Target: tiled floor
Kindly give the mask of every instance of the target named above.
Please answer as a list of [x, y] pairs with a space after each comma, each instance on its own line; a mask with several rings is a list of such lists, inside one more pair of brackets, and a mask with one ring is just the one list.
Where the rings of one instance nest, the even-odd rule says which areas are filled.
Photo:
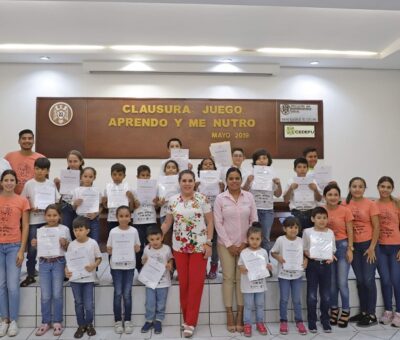
[[[265, 336], [258, 335], [254, 329], [252, 339], [262, 339], [267, 340], [271, 339], [302, 340], [365, 340], [400, 339], [400, 330], [389, 326], [378, 325], [365, 329], [361, 329], [350, 325], [345, 329], [341, 329], [334, 327], [332, 333], [326, 333], [308, 334], [305, 336], [297, 335], [293, 325], [290, 326], [288, 335], [279, 335], [279, 323], [271, 323], [267, 325], [269, 331], [269, 335]], [[121, 339], [121, 340], [136, 339], [162, 339], [166, 340], [181, 339], [181, 332], [179, 326], [164, 326], [162, 334], [156, 335], [150, 332], [146, 334], [140, 333], [140, 328], [136, 327], [133, 334], [129, 335], [119, 335], [115, 334], [112, 327], [96, 327], [97, 335], [89, 339], [106, 340]], [[241, 333], [229, 333], [223, 325], [199, 325], [196, 330], [193, 339], [214, 339], [218, 340], [241, 339], [246, 339]], [[54, 337], [50, 331], [45, 335], [41, 337], [34, 336], [35, 328], [21, 328], [19, 334], [13, 338], [5, 337], [1, 339], [33, 340], [31, 339], [53, 340], [57, 339], [62, 340], [73, 339], [73, 335], [76, 329], [74, 328], [66, 328], [63, 334], [59, 337]], [[87, 340], [90, 338], [85, 336], [81, 339]]]

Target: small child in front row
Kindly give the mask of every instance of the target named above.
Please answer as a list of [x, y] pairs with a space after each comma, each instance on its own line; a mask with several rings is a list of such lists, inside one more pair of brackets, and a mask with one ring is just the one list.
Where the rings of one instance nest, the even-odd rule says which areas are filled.
[[[291, 295], [294, 309], [295, 321], [298, 332], [302, 335], [308, 334], [303, 322], [302, 315], [301, 297], [302, 291], [302, 277], [304, 269], [307, 267], [307, 258], [303, 256], [303, 242], [301, 238], [297, 236], [300, 229], [300, 223], [298, 219], [292, 216], [290, 216], [283, 221], [283, 228], [285, 235], [278, 237], [271, 251], [271, 256], [275, 258], [278, 262], [278, 276], [280, 292], [280, 334], [284, 335], [288, 333], [288, 326], [287, 309], [289, 297]], [[286, 263], [284, 255], [288, 253], [289, 251], [293, 257], [300, 256], [303, 260], [302, 266], [301, 270], [284, 268]]]
[[78, 328], [74, 334], [74, 338], [82, 338], [85, 332], [90, 336], [96, 335], [96, 331], [93, 326], [93, 319], [94, 313], [93, 302], [94, 284], [96, 277], [96, 269], [102, 261], [101, 253], [98, 245], [96, 241], [88, 237], [90, 230], [89, 226], [90, 222], [86, 217], [78, 216], [73, 221], [72, 227], [76, 239], [69, 244], [67, 255], [76, 251], [82, 248], [85, 250], [89, 262], [85, 267], [85, 269], [90, 275], [78, 278], [73, 278], [73, 272], [70, 271], [68, 267], [68, 261], [65, 270], [66, 277], [70, 279], [70, 283], [75, 302], [75, 311], [77, 319]]
[[155, 334], [160, 334], [162, 331], [162, 322], [165, 317], [165, 310], [169, 287], [171, 286], [171, 277], [170, 273], [173, 269], [173, 262], [171, 248], [167, 245], [163, 244], [163, 234], [161, 228], [158, 226], [154, 226], [147, 229], [147, 238], [149, 243], [144, 249], [142, 260], [144, 265], [150, 257], [151, 258], [161, 263], [165, 264], [166, 269], [157, 286], [155, 289], [146, 286], [146, 299], [145, 306], [146, 310], [145, 317], [145, 323], [140, 331], [143, 333], [147, 333], [153, 326]]
[[238, 263], [241, 273], [241, 290], [243, 294], [244, 302], [244, 312], [243, 319], [244, 325], [243, 329], [245, 337], [251, 337], [252, 333], [252, 312], [254, 304], [256, 308], [256, 328], [261, 335], [267, 335], [267, 330], [264, 324], [265, 292], [267, 289], [265, 278], [259, 280], [249, 281], [247, 267], [246, 269], [244, 258], [247, 253], [252, 253], [265, 259], [265, 265], [268, 270], [272, 272], [272, 267], [270, 263], [267, 251], [261, 247], [262, 237], [262, 230], [259, 222], [254, 222], [249, 228], [247, 232], [247, 242], [249, 246], [242, 251], [239, 258]]
[[[46, 234], [46, 230], [56, 231], [59, 237], [59, 248], [57, 252], [52, 252], [48, 243], [39, 244], [38, 239], [34, 238], [31, 243], [33, 247], [40, 247], [39, 260], [39, 271], [41, 294], [41, 303], [42, 323], [35, 333], [36, 336], [43, 336], [50, 328], [52, 322], [53, 324], [53, 336], [59, 336], [62, 334], [63, 310], [64, 299], [63, 294], [63, 290], [65, 263], [65, 252], [71, 239], [70, 232], [68, 227], [60, 224], [61, 218], [61, 210], [57, 204], [51, 204], [44, 210], [46, 225], [38, 229], [37, 235]], [[43, 255], [48, 253], [48, 257]]]
[[[107, 252], [111, 257], [110, 261], [111, 273], [113, 280], [114, 291], [113, 304], [113, 309], [115, 321], [114, 330], [116, 334], [121, 334], [125, 331], [126, 334], [131, 334], [133, 331], [133, 325], [131, 321], [132, 307], [132, 288], [134, 275], [136, 264], [136, 259], [135, 255], [140, 249], [140, 241], [138, 231], [133, 227], [129, 225], [131, 218], [130, 208], [127, 206], [119, 206], [116, 211], [116, 215], [118, 222], [118, 227], [111, 229], [107, 242]], [[132, 246], [130, 259], [120, 259], [116, 258], [115, 249], [120, 246], [121, 242], [129, 242]], [[124, 308], [124, 323], [122, 320], [122, 309], [121, 300], [123, 300]]]
[[328, 213], [326, 209], [322, 207], [315, 207], [312, 211], [311, 217], [314, 227], [304, 230], [303, 237], [303, 245], [304, 253], [308, 260], [306, 271], [307, 285], [307, 302], [308, 328], [311, 333], [317, 333], [317, 328], [316, 324], [317, 318], [317, 294], [319, 289], [320, 301], [320, 319], [324, 332], [329, 333], [332, 331], [329, 318], [331, 275], [331, 264], [335, 258], [336, 246], [335, 237], [333, 231], [327, 227], [328, 223]]

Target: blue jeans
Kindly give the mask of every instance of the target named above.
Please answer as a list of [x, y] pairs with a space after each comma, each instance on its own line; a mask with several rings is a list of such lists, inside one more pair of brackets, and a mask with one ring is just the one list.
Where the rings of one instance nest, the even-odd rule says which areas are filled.
[[256, 321], [257, 323], [262, 322], [264, 322], [264, 310], [265, 296], [265, 292], [260, 292], [258, 293], [243, 293], [244, 305], [244, 309], [243, 320], [244, 324], [252, 324], [251, 315], [252, 317], [252, 311], [255, 303], [256, 313]]
[[143, 266], [142, 261], [142, 257], [145, 245], [148, 244], [147, 237], [147, 232], [148, 228], [150, 228], [154, 226], [156, 226], [156, 224], [135, 224], [134, 227], [136, 228], [138, 232], [141, 245], [140, 247], [140, 251], [136, 253], [136, 269], [137, 269], [139, 273], [140, 271]]
[[311, 214], [312, 210], [313, 209], [301, 211], [303, 210], [292, 209], [291, 212], [293, 216], [299, 219], [301, 225], [301, 229], [298, 236], [301, 237], [302, 237], [302, 232], [303, 230], [308, 228], [313, 227], [313, 223], [311, 220]]
[[47, 223], [43, 223], [39, 224], [33, 224], [29, 225], [28, 243], [27, 248], [27, 259], [26, 263], [27, 271], [28, 276], [33, 277], [34, 277], [35, 271], [37, 251], [37, 247], [32, 247], [31, 243], [32, 239], [36, 239], [37, 237], [37, 229], [45, 225]]
[[318, 296], [317, 295], [319, 288], [320, 302], [320, 313], [321, 311], [320, 319], [321, 323], [329, 322], [330, 293], [331, 271], [331, 265], [326, 263], [326, 261], [321, 262], [309, 259], [307, 269], [306, 267], [307, 289], [307, 307], [308, 323], [315, 323], [317, 320], [317, 312], [316, 312]]
[[99, 218], [98, 216], [92, 220], [89, 219], [90, 232], [89, 232], [88, 236], [93, 239], [98, 243], [99, 243], [100, 239], [100, 225]]
[[261, 243], [262, 248], [266, 250], [269, 253], [273, 246], [273, 244], [270, 240], [270, 238], [271, 230], [274, 219], [274, 214], [273, 210], [269, 210], [259, 209], [257, 211], [259, 223], [260, 221], [262, 228], [262, 245]]
[[291, 294], [294, 309], [295, 317], [295, 321], [298, 322], [302, 321], [302, 309], [301, 305], [302, 283], [302, 278], [290, 280], [281, 278], [278, 278], [279, 282], [280, 294], [280, 321], [287, 321], [287, 310], [288, 302], [290, 294]]
[[162, 321], [165, 319], [165, 310], [169, 287], [153, 289], [146, 287], [146, 300], [145, 305], [146, 311], [145, 316], [145, 320], [151, 322], [155, 320]]
[[68, 203], [64, 201], [62, 201], [61, 206], [62, 217], [62, 221], [61, 223], [69, 228], [72, 240], [76, 239], [75, 238], [73, 231], [72, 224], [73, 220], [77, 217], [77, 215], [71, 204]]
[[396, 304], [396, 312], [400, 313], [400, 264], [397, 260], [396, 256], [400, 249], [400, 245], [379, 245], [377, 250], [379, 251], [378, 258], [378, 271], [380, 276], [381, 284], [381, 288], [384, 302], [385, 310], [388, 311], [392, 311], [392, 302], [393, 290]]
[[92, 282], [79, 283], [75, 282], [70, 282], [75, 302], [75, 311], [77, 319], [78, 326], [84, 326], [93, 323], [93, 318], [94, 310], [93, 303], [94, 283]]
[[[48, 262], [41, 258], [39, 260], [39, 271], [41, 294], [41, 302], [42, 324], [48, 324], [52, 322], [58, 323], [62, 323], [63, 319], [63, 289], [64, 271], [66, 262], [64, 256], [52, 262]], [[53, 319], [52, 316], [52, 310], [53, 312]]]
[[374, 315], [376, 308], [377, 292], [375, 278], [375, 273], [377, 265], [377, 262], [371, 263], [367, 263], [367, 256], [362, 254], [367, 250], [369, 246], [371, 241], [366, 241], [364, 242], [354, 243], [354, 248], [352, 266], [356, 277], [357, 287], [360, 303], [360, 311], [366, 313]]
[[124, 270], [116, 270], [112, 269], [111, 272], [113, 280], [114, 290], [113, 305], [113, 309], [115, 321], [122, 321], [122, 309], [121, 300], [123, 300], [124, 308], [124, 321], [131, 321], [132, 307], [132, 288], [134, 273], [134, 269]]
[[6, 318], [17, 321], [19, 315], [20, 293], [19, 279], [20, 277], [21, 267], [16, 267], [16, 262], [17, 254], [20, 248], [21, 244], [19, 243], [4, 243], [0, 244], [0, 315], [2, 318]]
[[346, 254], [348, 245], [348, 239], [336, 241], [336, 251], [335, 255], [338, 261], [334, 261], [331, 266], [331, 286], [330, 305], [332, 309], [338, 308], [338, 294], [340, 293], [342, 308], [343, 311], [350, 311], [349, 298], [348, 276], [350, 267], [350, 265], [346, 258]]

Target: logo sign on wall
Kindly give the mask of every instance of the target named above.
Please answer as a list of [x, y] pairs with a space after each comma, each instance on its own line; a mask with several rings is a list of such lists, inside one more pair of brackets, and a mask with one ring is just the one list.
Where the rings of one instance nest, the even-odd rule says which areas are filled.
[[58, 102], [54, 104], [50, 107], [49, 114], [49, 118], [52, 123], [57, 126], [64, 126], [70, 123], [73, 117], [73, 111], [70, 105], [64, 102]]
[[284, 137], [287, 138], [315, 138], [315, 126], [313, 125], [285, 125], [284, 128]]
[[292, 103], [286, 103], [284, 104], [280, 104], [280, 122], [318, 122], [318, 105], [314, 104], [295, 103], [291, 104]]

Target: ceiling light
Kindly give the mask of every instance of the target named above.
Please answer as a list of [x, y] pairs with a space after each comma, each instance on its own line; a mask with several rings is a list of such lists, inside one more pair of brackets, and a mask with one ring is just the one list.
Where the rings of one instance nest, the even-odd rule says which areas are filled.
[[318, 65], [319, 63], [319, 61], [313, 61], [309, 63], [311, 64], [309, 65]]
[[110, 47], [112, 49], [118, 51], [152, 52], [167, 53], [227, 53], [231, 53], [239, 51], [239, 49], [235, 47], [213, 46], [159, 46], [137, 45], [115, 45]]
[[66, 51], [82, 51], [101, 50], [105, 48], [104, 46], [90, 45], [64, 45], [42, 44], [0, 44], [0, 50], [7, 51], [25, 50], [32, 51], [51, 51], [55, 50]]
[[41, 55], [40, 60], [42, 60], [46, 61], [52, 59], [48, 56], [42, 56]]
[[365, 51], [357, 51], [335, 50], [327, 50], [323, 49], [319, 50], [313, 49], [288, 48], [287, 48], [261, 48], [256, 51], [264, 54], [281, 55], [313, 55], [342, 56], [365, 57], [377, 56], [378, 54], [377, 52]]

